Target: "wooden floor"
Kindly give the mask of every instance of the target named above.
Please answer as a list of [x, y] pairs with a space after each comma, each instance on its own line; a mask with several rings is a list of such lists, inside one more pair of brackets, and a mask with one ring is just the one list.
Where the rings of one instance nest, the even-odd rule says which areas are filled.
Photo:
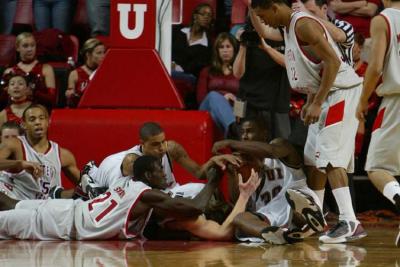
[[0, 241], [0, 267], [7, 266], [13, 267], [26, 266], [94, 266], [98, 267], [109, 266], [171, 266], [175, 267], [184, 266], [275, 266], [375, 266], [395, 266], [400, 267], [400, 248], [394, 247], [394, 239], [398, 231], [398, 228], [367, 228], [369, 236], [355, 243], [332, 245], [319, 244], [315, 237], [306, 242], [293, 245], [273, 246], [265, 244], [259, 245], [232, 243], [202, 242], [167, 241], [128, 242], [116, 241], [81, 242], [15, 241]]

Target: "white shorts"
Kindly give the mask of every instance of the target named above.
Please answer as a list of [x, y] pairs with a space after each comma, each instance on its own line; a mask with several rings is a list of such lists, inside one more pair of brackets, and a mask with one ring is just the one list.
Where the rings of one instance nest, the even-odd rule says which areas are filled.
[[203, 183], [186, 183], [188, 184], [180, 185], [178, 184], [171, 189], [170, 189], [168, 193], [170, 194], [172, 198], [179, 197], [188, 198], [192, 199], [204, 188], [205, 184]]
[[368, 152], [365, 169], [367, 171], [371, 171], [384, 170], [394, 176], [400, 175], [400, 98], [399, 94], [394, 96], [385, 96], [383, 99], [373, 126], [371, 139]]
[[354, 172], [354, 160], [355, 138], [358, 125], [358, 121], [355, 116], [356, 109], [362, 89], [360, 85], [353, 89], [342, 90], [338, 90], [330, 93], [322, 106], [322, 111], [318, 122], [310, 125], [304, 150], [304, 161], [306, 166], [315, 166], [320, 169], [326, 168], [329, 164], [335, 167], [340, 167], [346, 169], [348, 173]]
[[9, 239], [13, 238], [22, 239], [45, 240], [53, 240], [60, 239], [69, 240], [74, 237], [73, 229], [75, 200], [69, 199], [60, 199], [52, 200], [22, 200], [18, 202], [14, 210], [2, 211], [0, 213], [0, 239]]

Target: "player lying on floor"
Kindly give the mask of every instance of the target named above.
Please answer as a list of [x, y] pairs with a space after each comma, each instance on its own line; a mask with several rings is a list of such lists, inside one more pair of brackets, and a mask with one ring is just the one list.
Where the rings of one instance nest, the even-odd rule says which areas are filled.
[[[207, 172], [208, 182], [201, 192], [193, 199], [179, 198], [172, 198], [167, 194], [160, 191], [168, 186], [159, 160], [151, 156], [142, 156], [135, 161], [134, 168], [134, 179], [123, 179], [103, 194], [89, 201], [66, 199], [30, 200], [14, 200], [4, 194], [0, 194], [0, 239], [7, 239], [15, 238], [20, 239], [51, 240], [57, 239], [72, 240], [130, 239], [142, 237], [143, 230], [153, 210], [159, 214], [165, 214], [178, 220], [186, 221], [192, 217], [194, 232], [207, 238], [201, 229], [212, 228], [211, 224], [204, 220], [201, 216], [210, 197], [220, 182], [221, 174], [216, 167], [211, 167]], [[243, 210], [248, 198], [255, 190], [259, 183], [257, 174], [253, 172], [252, 178], [244, 184], [240, 182], [241, 186], [241, 195], [237, 211]], [[232, 229], [222, 225], [219, 229], [227, 229], [226, 234], [232, 236]], [[199, 228], [199, 222], [208, 227]], [[229, 218], [232, 222], [235, 213]]]
[[253, 167], [260, 170], [261, 186], [250, 198], [246, 211], [238, 215], [234, 220], [237, 238], [244, 241], [263, 238], [264, 240], [273, 244], [283, 244], [299, 241], [315, 232], [321, 232], [326, 224], [321, 210], [318, 198], [312, 190], [307, 187], [306, 178], [302, 169], [303, 163], [301, 156], [290, 142], [281, 138], [275, 139], [268, 143], [269, 135], [267, 125], [263, 119], [255, 118], [244, 121], [241, 126], [241, 141], [229, 140], [224, 140], [216, 143], [213, 148], [214, 153], [227, 147], [246, 156]]

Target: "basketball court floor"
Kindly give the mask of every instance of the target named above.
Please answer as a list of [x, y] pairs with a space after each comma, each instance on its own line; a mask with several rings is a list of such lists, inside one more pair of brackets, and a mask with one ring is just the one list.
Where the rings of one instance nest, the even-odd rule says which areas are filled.
[[353, 243], [328, 245], [318, 243], [317, 237], [309, 239], [305, 242], [292, 245], [276, 246], [265, 244], [247, 244], [200, 241], [131, 241], [127, 242], [123, 241], [70, 242], [50, 241], [0, 241], [0, 267], [39, 266], [54, 266], [58, 267], [71, 266], [94, 266], [98, 267], [113, 266], [171, 266], [175, 267], [184, 266], [190, 267], [195, 266], [271, 266], [275, 267], [300, 266], [389, 266], [400, 266], [400, 248], [394, 247], [394, 239], [398, 232], [397, 226], [380, 226], [378, 227], [367, 227], [368, 237]]

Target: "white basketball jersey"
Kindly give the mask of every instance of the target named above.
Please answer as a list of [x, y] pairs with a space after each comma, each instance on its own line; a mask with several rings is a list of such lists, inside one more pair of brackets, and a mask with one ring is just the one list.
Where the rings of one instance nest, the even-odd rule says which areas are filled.
[[137, 182], [130, 179], [130, 180], [121, 181], [112, 187], [105, 193], [89, 201], [78, 203], [75, 209], [75, 220], [76, 236], [78, 240], [103, 239], [130, 239], [141, 236], [144, 228], [152, 212], [152, 209], [140, 216], [134, 220], [130, 220], [131, 211], [144, 192], [151, 189], [150, 187], [141, 182]]
[[122, 163], [125, 156], [131, 153], [134, 153], [134, 148], [130, 148], [130, 149], [117, 153], [111, 155], [107, 157], [102, 161], [97, 170], [96, 174], [93, 178], [97, 186], [109, 188], [120, 181], [124, 176], [122, 173], [121, 168]]
[[400, 94], [400, 10], [393, 8], [387, 8], [379, 14], [384, 17], [388, 26], [389, 36], [389, 40], [387, 52], [385, 58], [385, 63], [383, 69], [383, 83], [376, 89], [377, 95], [382, 96], [396, 94]]
[[[176, 185], [176, 181], [174, 176], [172, 167], [172, 163], [167, 153], [162, 157], [162, 164], [164, 172], [166, 175], [167, 182], [168, 186], [168, 188], [172, 188]], [[131, 149], [135, 152], [130, 152], [142, 156], [143, 154], [142, 149], [140, 145], [138, 145], [134, 147]]]
[[21, 200], [30, 199], [44, 199], [48, 198], [48, 194], [51, 187], [58, 185], [61, 186], [61, 164], [59, 148], [57, 143], [49, 141], [50, 146], [48, 151], [45, 153], [39, 153], [33, 149], [26, 139], [24, 136], [18, 137], [22, 144], [24, 157], [24, 160], [38, 163], [42, 165], [44, 169], [43, 177], [36, 179], [29, 173], [24, 170], [19, 173], [11, 173], [4, 171], [0, 172], [0, 181], [6, 182], [11, 184], [13, 188], [12, 191], [16, 198]]
[[[251, 197], [248, 208], [253, 211], [257, 211], [264, 207], [283, 190], [287, 191], [286, 190], [291, 183], [304, 179], [305, 179], [305, 174], [301, 168], [297, 169], [289, 167], [280, 160], [276, 159], [264, 158], [264, 169], [262, 173], [264, 177], [263, 181], [260, 186], [256, 191]], [[285, 205], [288, 203], [283, 203], [281, 204]]]
[[331, 91], [342, 89], [349, 89], [361, 84], [362, 80], [355, 72], [353, 68], [342, 59], [342, 54], [330, 35], [323, 25], [315, 18], [303, 12], [294, 12], [292, 15], [289, 28], [284, 30], [285, 50], [285, 61], [287, 72], [291, 87], [295, 90], [301, 93], [315, 93], [319, 90], [320, 86], [323, 68], [323, 62], [318, 62], [318, 60], [311, 58], [310, 53], [305, 54], [309, 47], [305, 46], [301, 46], [295, 32], [295, 26], [298, 20], [306, 17], [314, 20], [318, 22], [324, 30], [326, 38], [338, 57], [341, 61], [339, 69]]

